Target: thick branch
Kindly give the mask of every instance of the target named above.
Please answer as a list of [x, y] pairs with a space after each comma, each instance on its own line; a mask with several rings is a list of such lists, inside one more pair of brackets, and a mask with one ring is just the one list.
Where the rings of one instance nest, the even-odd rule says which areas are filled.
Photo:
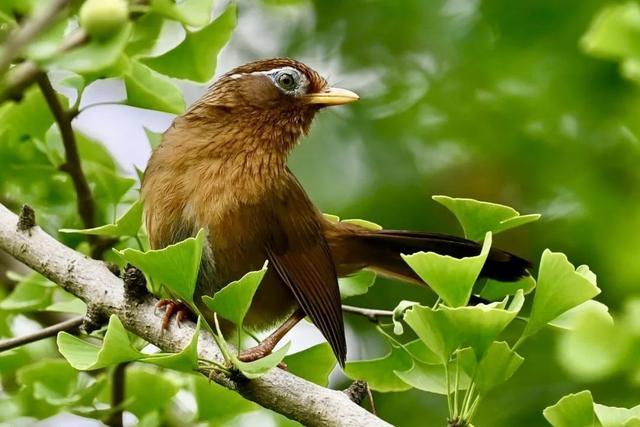
[[[17, 231], [18, 217], [0, 204], [0, 247], [24, 263], [60, 285], [66, 290], [82, 299], [91, 307], [106, 314], [117, 314], [126, 328], [165, 351], [176, 352], [185, 347], [193, 335], [195, 325], [186, 321], [180, 327], [172, 326], [162, 333], [160, 316], [155, 313], [156, 298], [147, 296], [138, 301], [125, 299], [123, 282], [109, 271], [103, 263], [91, 259], [64, 246], [36, 226], [29, 233]], [[279, 369], [274, 369], [259, 379], [253, 380], [237, 380], [218, 374], [212, 374], [212, 380], [239, 393], [246, 398], [308, 426], [388, 426], [388, 424], [354, 403], [343, 393], [318, 386]], [[210, 334], [203, 331], [200, 335], [198, 346], [199, 358], [222, 361], [221, 355]]]

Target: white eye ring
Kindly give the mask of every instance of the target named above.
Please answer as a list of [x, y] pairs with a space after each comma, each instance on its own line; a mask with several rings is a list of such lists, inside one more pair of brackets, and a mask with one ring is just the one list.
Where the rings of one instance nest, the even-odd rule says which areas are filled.
[[[248, 73], [239, 73], [230, 75], [229, 78], [236, 80], [248, 75], [264, 75], [269, 77], [278, 89], [288, 95], [299, 96], [305, 95], [310, 83], [306, 75], [294, 68], [288, 66], [265, 71], [260, 71]], [[283, 82], [283, 78], [288, 81]], [[293, 82], [292, 84], [289, 80]]]

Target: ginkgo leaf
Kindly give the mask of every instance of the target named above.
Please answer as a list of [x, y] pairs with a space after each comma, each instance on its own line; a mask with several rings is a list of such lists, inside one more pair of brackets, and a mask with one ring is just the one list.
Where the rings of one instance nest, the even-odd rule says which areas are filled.
[[205, 83], [212, 78], [216, 68], [218, 51], [227, 43], [236, 24], [236, 7], [233, 3], [227, 7], [223, 14], [213, 21], [202, 28], [195, 31], [187, 31], [185, 38], [178, 46], [159, 56], [140, 59], [144, 64], [164, 75], [171, 77]]
[[261, 270], [246, 273], [241, 279], [230, 283], [215, 293], [213, 297], [205, 296], [201, 299], [209, 309], [240, 327], [246, 314], [250, 307], [253, 297], [267, 270], [267, 261]]
[[536, 290], [529, 320], [522, 335], [523, 339], [535, 333], [546, 324], [572, 308], [581, 304], [599, 294], [600, 290], [597, 286], [595, 276], [586, 266], [581, 266], [576, 269], [568, 260], [564, 254], [551, 252], [547, 249], [543, 253], [540, 265]]
[[200, 266], [205, 235], [205, 231], [201, 228], [196, 237], [188, 238], [182, 241], [159, 250], [151, 250], [144, 252], [135, 249], [129, 248], [116, 252], [125, 260], [141, 270], [155, 282], [164, 286], [170, 294], [178, 298], [194, 308], [193, 296]]
[[475, 282], [479, 276], [490, 249], [492, 240], [490, 231], [486, 236], [480, 255], [471, 257], [457, 258], [446, 255], [442, 255], [432, 252], [418, 252], [411, 255], [401, 254], [404, 260], [418, 275], [428, 285], [449, 305], [453, 307], [464, 306], [468, 303]]
[[87, 229], [60, 229], [59, 231], [63, 233], [115, 236], [136, 236], [142, 224], [142, 220], [143, 204], [141, 200], [138, 200], [119, 218], [113, 224], [109, 224], [98, 227]]
[[479, 241], [488, 231], [494, 234], [538, 220], [541, 216], [538, 214], [522, 215], [514, 209], [508, 206], [465, 198], [452, 198], [447, 196], [438, 195], [431, 197], [437, 202], [448, 208], [455, 215], [462, 227], [465, 235], [469, 239]]
[[554, 427], [576, 427], [581, 426], [590, 427], [594, 426], [595, 417], [593, 405], [593, 400], [590, 391], [586, 390], [578, 393], [565, 396], [554, 405], [544, 409], [543, 414], [549, 423]]

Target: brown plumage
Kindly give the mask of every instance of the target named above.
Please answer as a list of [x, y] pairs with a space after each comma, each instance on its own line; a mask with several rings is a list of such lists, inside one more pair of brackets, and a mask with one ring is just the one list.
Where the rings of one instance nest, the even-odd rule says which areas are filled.
[[[460, 257], [479, 254], [478, 244], [464, 239], [436, 234], [399, 231], [372, 231], [353, 225], [328, 222], [313, 204], [295, 177], [286, 166], [288, 154], [301, 136], [307, 133], [314, 116], [321, 108], [355, 101], [358, 97], [350, 91], [331, 88], [321, 76], [302, 63], [289, 59], [270, 59], [246, 64], [231, 71], [214, 83], [206, 95], [175, 121], [150, 159], [143, 182], [142, 195], [145, 205], [145, 216], [151, 247], [160, 248], [194, 235], [202, 227], [208, 232], [194, 301], [208, 314], [199, 297], [209, 295], [249, 271], [259, 269], [268, 259], [269, 269], [253, 300], [244, 325], [254, 329], [264, 329], [275, 325], [293, 313], [292, 318], [265, 344], [246, 354], [247, 360], [269, 353], [279, 338], [305, 314], [309, 316], [327, 339], [341, 364], [346, 360], [346, 346], [337, 278], [365, 267], [373, 268], [384, 274], [415, 282], [419, 280], [400, 258], [400, 254], [428, 250]], [[502, 280], [514, 280], [526, 273], [527, 261], [493, 248], [482, 274]]]

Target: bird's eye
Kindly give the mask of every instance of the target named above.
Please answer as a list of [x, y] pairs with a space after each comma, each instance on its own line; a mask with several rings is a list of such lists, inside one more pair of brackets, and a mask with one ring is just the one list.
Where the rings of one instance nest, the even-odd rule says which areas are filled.
[[292, 73], [284, 72], [279, 74], [276, 78], [276, 83], [283, 89], [287, 91], [291, 91], [295, 89], [297, 85], [296, 79]]

